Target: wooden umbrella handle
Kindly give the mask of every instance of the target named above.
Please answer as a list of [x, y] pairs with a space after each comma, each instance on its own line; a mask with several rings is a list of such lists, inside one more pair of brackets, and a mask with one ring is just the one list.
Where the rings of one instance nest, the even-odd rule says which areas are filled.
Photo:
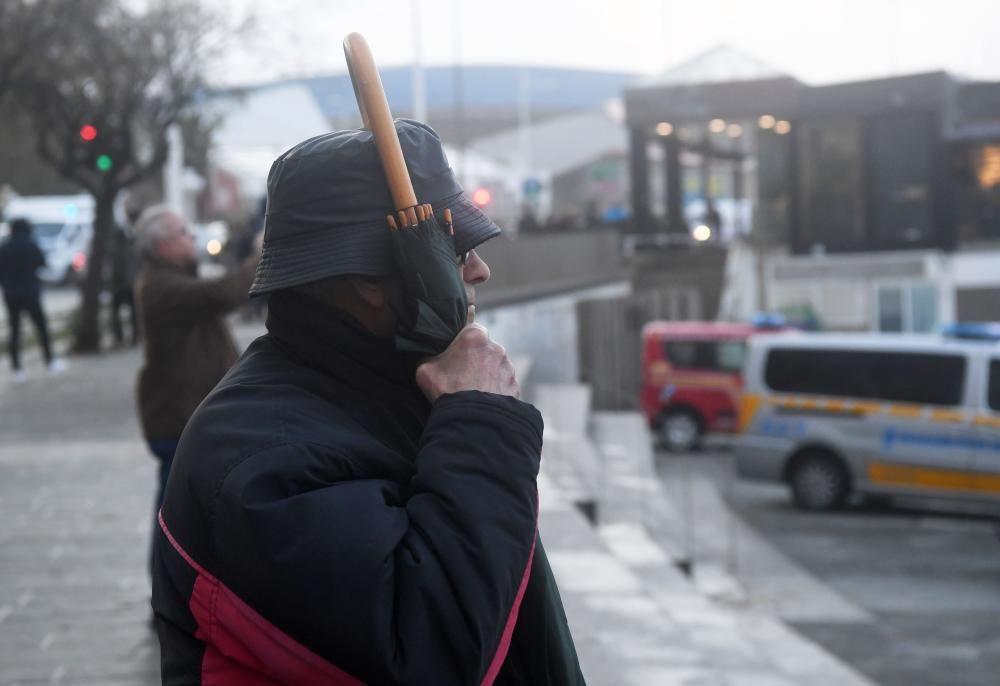
[[371, 53], [366, 41], [359, 33], [349, 33], [343, 43], [346, 60], [365, 128], [372, 131], [396, 210], [407, 210], [416, 206], [417, 201], [382, 84]]

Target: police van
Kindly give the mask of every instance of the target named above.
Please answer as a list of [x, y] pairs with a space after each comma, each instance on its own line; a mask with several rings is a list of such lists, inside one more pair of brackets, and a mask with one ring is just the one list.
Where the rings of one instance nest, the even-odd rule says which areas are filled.
[[878, 335], [783, 334], [752, 337], [746, 359], [736, 452], [737, 472], [746, 479], [788, 483], [795, 505], [810, 510], [831, 509], [843, 505], [851, 494], [922, 496], [1000, 502], [1000, 343], [993, 341], [969, 341], [930, 336]]

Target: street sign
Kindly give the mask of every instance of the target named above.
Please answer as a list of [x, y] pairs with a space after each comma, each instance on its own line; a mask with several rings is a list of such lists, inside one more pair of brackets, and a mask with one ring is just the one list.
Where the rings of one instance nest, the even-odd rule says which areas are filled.
[[523, 182], [522, 189], [525, 196], [533, 197], [539, 195], [542, 189], [542, 184], [540, 180], [536, 178], [526, 178]]

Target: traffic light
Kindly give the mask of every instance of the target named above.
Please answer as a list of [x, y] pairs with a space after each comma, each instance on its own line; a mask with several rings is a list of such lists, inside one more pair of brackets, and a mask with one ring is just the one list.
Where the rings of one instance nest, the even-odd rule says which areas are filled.
[[82, 154], [87, 164], [92, 164], [98, 170], [103, 173], [109, 172], [113, 166], [113, 159], [106, 151], [108, 141], [104, 140], [105, 136], [99, 139], [97, 127], [92, 124], [83, 124], [78, 131], [79, 138], [84, 144]]

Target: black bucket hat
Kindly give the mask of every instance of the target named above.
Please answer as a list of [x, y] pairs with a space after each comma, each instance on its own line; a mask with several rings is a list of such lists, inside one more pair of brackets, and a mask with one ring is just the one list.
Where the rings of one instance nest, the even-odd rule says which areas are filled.
[[[371, 131], [365, 130], [342, 130], [307, 139], [281, 155], [272, 165], [269, 175], [263, 251], [249, 295], [260, 295], [338, 275], [384, 276], [395, 270], [386, 215], [395, 210]], [[413, 120], [397, 119], [395, 125], [418, 202], [431, 204], [439, 220], [446, 208], [452, 211], [457, 255], [465, 252], [500, 233], [500, 228], [465, 196], [448, 163], [439, 137], [429, 126]]]

